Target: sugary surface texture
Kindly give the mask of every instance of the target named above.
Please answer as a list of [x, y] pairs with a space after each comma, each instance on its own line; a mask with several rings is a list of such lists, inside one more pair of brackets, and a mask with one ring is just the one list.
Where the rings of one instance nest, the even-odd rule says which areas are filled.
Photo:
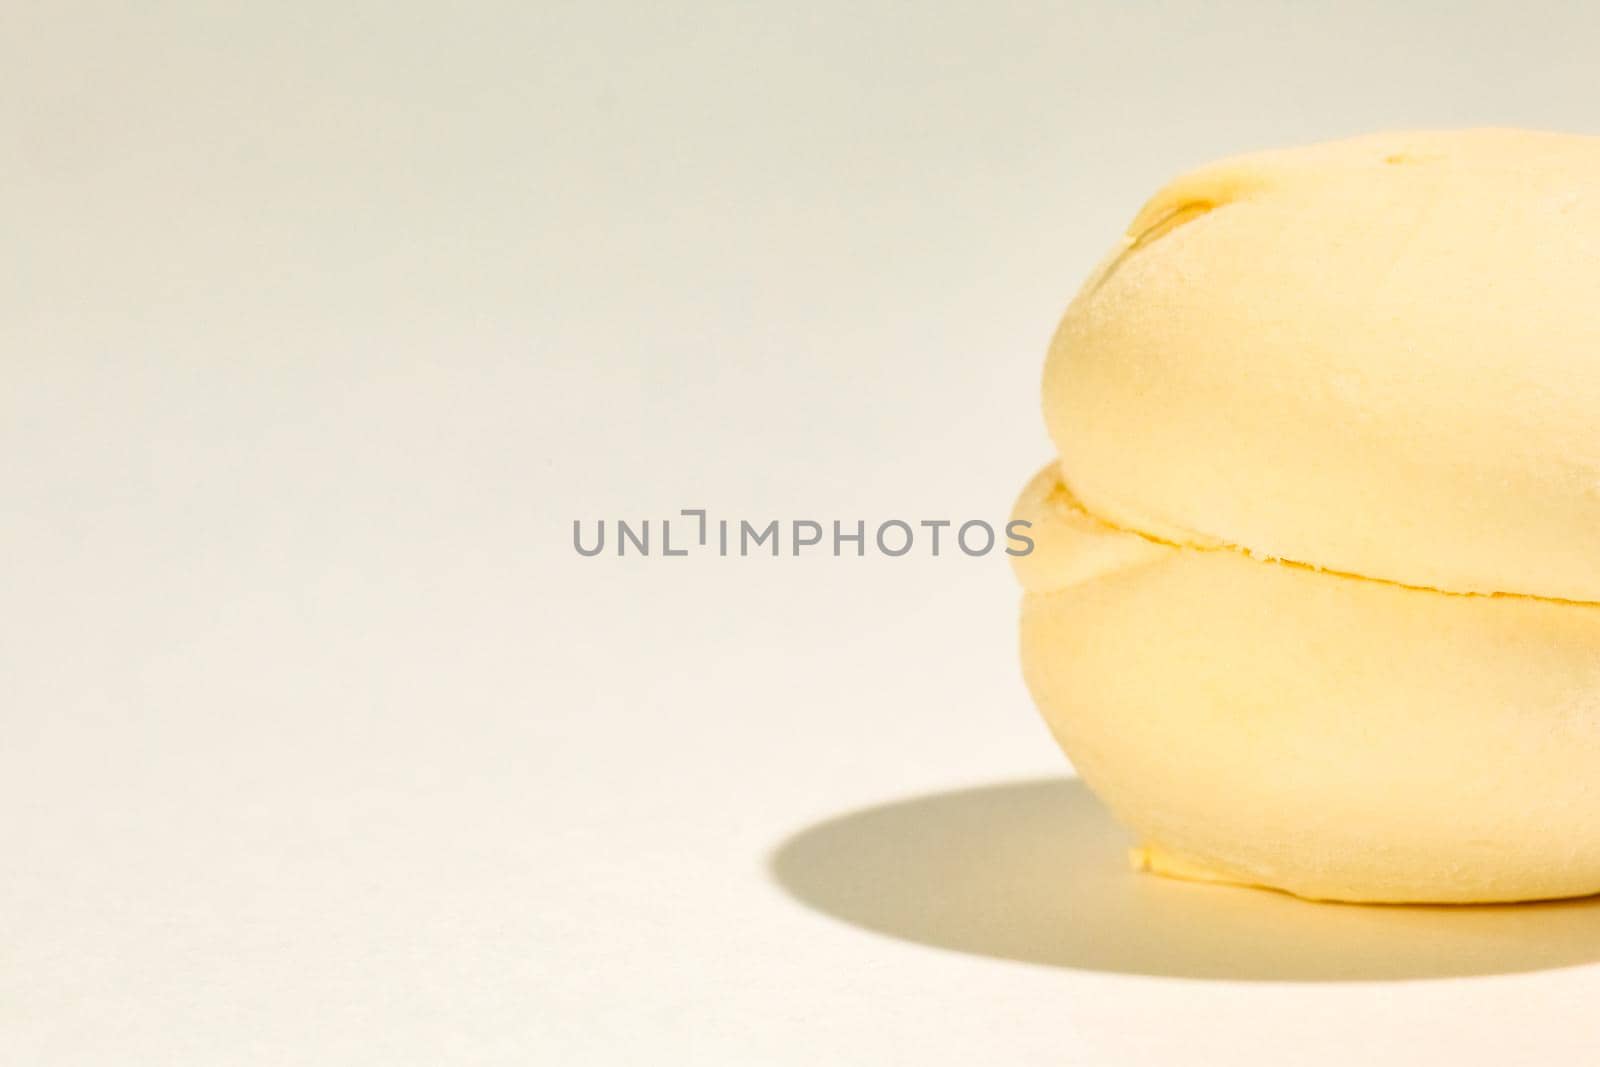
[[1044, 384], [1045, 411], [1066, 482], [1093, 514], [1173, 542], [1238, 545], [1253, 553], [1423, 587], [1600, 602], [1600, 138], [1495, 130], [1382, 136], [1232, 159], [1181, 177], [1153, 199], [1068, 311], [1051, 348]]

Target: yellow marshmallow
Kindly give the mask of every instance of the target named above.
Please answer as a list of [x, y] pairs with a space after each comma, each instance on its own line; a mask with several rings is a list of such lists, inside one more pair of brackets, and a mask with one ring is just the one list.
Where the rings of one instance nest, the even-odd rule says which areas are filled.
[[1158, 873], [1252, 883], [1328, 900], [1463, 902], [1544, 898], [1600, 892], [1600, 604], [1600, 533], [1600, 138], [1485, 131], [1375, 137], [1230, 161], [1185, 176], [1155, 198], [1070, 308], [1051, 350], [1045, 378], [1045, 414], [1061, 456], [1025, 489], [1015, 516], [1034, 523], [1035, 552], [1014, 562], [1023, 585], [1022, 662], [1035, 700], [1082, 776], [1146, 842], [1135, 862]]

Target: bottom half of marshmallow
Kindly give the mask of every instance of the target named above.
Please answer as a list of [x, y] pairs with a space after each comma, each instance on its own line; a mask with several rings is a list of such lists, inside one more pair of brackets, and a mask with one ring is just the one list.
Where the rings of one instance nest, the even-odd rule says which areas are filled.
[[1115, 528], [1084, 512], [1050, 466], [1025, 489], [1014, 517], [1031, 522], [1034, 551], [1014, 562], [1023, 585], [1022, 656], [1026, 681], [1053, 733], [1084, 780], [1143, 841], [1135, 862], [1159, 873], [1266, 886], [1317, 899], [1398, 902], [1485, 902], [1564, 897], [1600, 892], [1600, 606], [1523, 597], [1448, 594], [1256, 558], [1235, 549], [1178, 547]]

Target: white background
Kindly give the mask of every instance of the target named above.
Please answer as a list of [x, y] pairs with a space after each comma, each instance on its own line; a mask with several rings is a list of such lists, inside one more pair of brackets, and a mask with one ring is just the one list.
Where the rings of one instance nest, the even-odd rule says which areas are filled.
[[1054, 322], [1085, 272], [1162, 180], [1236, 151], [1399, 127], [1507, 124], [1597, 132], [1594, 8], [1583, 4], [550, 4], [12, 5], [0, 31], [0, 1062], [11, 1064], [1568, 1063], [1596, 1053], [1600, 908], [1393, 913], [1137, 879], [1120, 867], [1115, 832], [1066, 774], [1020, 683], [1014, 654], [1016, 590], [1002, 557], [580, 559], [571, 520], [659, 518], [690, 506], [735, 519], [1003, 518], [1018, 487], [1050, 454], [1037, 409], [1038, 370]]

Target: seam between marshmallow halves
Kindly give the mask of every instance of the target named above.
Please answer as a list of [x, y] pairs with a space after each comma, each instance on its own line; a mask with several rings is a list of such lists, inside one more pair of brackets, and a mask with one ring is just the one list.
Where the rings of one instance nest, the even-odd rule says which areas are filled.
[[1600, 602], [1507, 591], [1480, 592], [1451, 590], [1366, 575], [1261, 553], [1244, 546], [1217, 539], [1211, 544], [1175, 541], [1118, 524], [1089, 509], [1062, 480], [1058, 480], [1056, 489], [1047, 496], [1044, 503], [1049, 506], [1075, 511], [1112, 531], [1132, 536], [1151, 544], [1182, 551], [1209, 552], [1225, 552], [1244, 557], [1254, 562], [1281, 566], [1328, 576], [1451, 597], [1525, 600], [1584, 607], [1600, 607]]

